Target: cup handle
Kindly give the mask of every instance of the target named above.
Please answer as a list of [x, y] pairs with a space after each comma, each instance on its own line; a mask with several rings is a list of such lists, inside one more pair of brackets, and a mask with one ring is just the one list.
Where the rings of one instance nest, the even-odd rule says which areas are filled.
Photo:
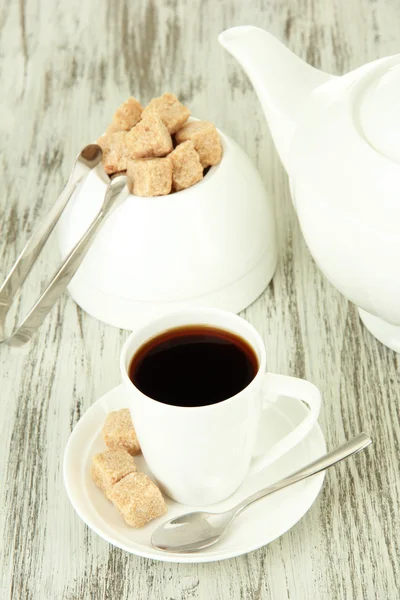
[[321, 397], [319, 389], [309, 381], [292, 377], [277, 374], [265, 373], [264, 378], [263, 387], [264, 409], [270, 404], [276, 402], [279, 396], [284, 396], [294, 398], [307, 404], [310, 409], [309, 413], [301, 423], [292, 431], [272, 446], [266, 455], [253, 459], [250, 469], [250, 474], [255, 474], [262, 470], [292, 449], [307, 436], [317, 421], [319, 415], [321, 403]]

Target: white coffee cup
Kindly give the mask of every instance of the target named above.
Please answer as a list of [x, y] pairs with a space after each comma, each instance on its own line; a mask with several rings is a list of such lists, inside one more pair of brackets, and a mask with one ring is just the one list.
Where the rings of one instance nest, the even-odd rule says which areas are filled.
[[[264, 468], [286, 453], [306, 437], [318, 419], [321, 401], [319, 390], [310, 382], [300, 379], [266, 372], [266, 350], [260, 335], [247, 321], [232, 313], [215, 309], [193, 308], [166, 315], [148, 324], [142, 329], [131, 334], [124, 345], [121, 355], [120, 366], [128, 404], [146, 463], [165, 493], [178, 502], [189, 505], [206, 505], [218, 502], [230, 496], [240, 485], [248, 473], [256, 472]], [[246, 340], [258, 357], [259, 368], [256, 375], [249, 385], [235, 396], [215, 404], [192, 407], [175, 406], [157, 401], [143, 394], [130, 380], [128, 371], [132, 358], [145, 342], [168, 330], [187, 325], [207, 325], [231, 332]], [[311, 408], [304, 420], [287, 435], [272, 446], [265, 455], [254, 457], [258, 429], [262, 411], [280, 396], [289, 396], [305, 403]]]

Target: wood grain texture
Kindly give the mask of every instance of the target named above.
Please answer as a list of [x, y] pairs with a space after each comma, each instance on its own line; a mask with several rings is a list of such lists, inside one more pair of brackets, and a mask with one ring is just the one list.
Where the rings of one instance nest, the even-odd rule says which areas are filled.
[[[355, 309], [319, 273], [303, 241], [289, 196], [287, 178], [278, 159], [257, 100], [249, 82], [237, 64], [217, 44], [217, 34], [226, 27], [241, 23], [263, 26], [315, 66], [340, 74], [373, 59], [400, 51], [400, 3], [396, 0], [222, 0], [107, 0], [18, 0], [0, 0], [0, 158], [1, 180], [0, 215], [0, 275], [5, 275], [34, 225], [57, 196], [79, 148], [102, 132], [115, 106], [132, 93], [144, 102], [168, 89], [189, 104], [194, 115], [214, 121], [247, 151], [259, 168], [267, 188], [276, 205], [281, 259], [272, 285], [243, 315], [259, 329], [266, 343], [270, 370], [308, 378], [319, 386], [324, 396], [321, 423], [330, 448], [362, 429], [374, 435], [374, 449], [328, 473], [322, 493], [307, 515], [289, 532], [269, 546], [237, 559], [204, 565], [162, 564], [132, 556], [107, 544], [84, 526], [72, 509], [64, 491], [61, 468], [63, 451], [70, 431], [93, 400], [118, 383], [118, 355], [127, 334], [88, 317], [65, 294], [32, 342], [21, 350], [0, 347], [0, 598], [6, 600], [124, 600], [129, 598], [167, 600], [347, 600], [399, 598], [400, 488], [399, 357], [373, 339], [360, 323]], [[57, 261], [56, 243], [52, 239], [28, 283], [19, 308], [27, 308]]]

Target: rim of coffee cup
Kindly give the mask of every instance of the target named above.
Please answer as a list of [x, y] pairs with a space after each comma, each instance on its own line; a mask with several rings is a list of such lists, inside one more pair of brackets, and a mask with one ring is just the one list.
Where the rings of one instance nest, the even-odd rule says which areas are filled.
[[[260, 335], [253, 325], [238, 315], [222, 309], [193, 307], [174, 311], [154, 319], [141, 328], [131, 333], [123, 345], [120, 356], [120, 370], [123, 383], [134, 389], [137, 394], [147, 401], [156, 403], [163, 406], [168, 410], [187, 411], [201, 411], [215, 409], [234, 401], [247, 390], [256, 384], [266, 371], [266, 351], [264, 343]], [[258, 359], [258, 370], [251, 382], [242, 390], [233, 396], [214, 404], [198, 406], [180, 406], [165, 404], [145, 394], [135, 386], [128, 374], [128, 368], [135, 354], [144, 343], [165, 332], [186, 325], [200, 325], [209, 326], [233, 333], [246, 340], [255, 352]], [[233, 322], [239, 324], [250, 332], [253, 340], [243, 335], [235, 329], [231, 329], [220, 324], [210, 323], [205, 319], [206, 315], [210, 316], [227, 318]], [[158, 328], [148, 335], [143, 336], [146, 331], [153, 329], [155, 325], [171, 321], [167, 326]], [[136, 338], [140, 338], [134, 350], [131, 350], [132, 343]], [[184, 318], [184, 323], [172, 321]], [[189, 315], [193, 317], [186, 321], [184, 317]]]

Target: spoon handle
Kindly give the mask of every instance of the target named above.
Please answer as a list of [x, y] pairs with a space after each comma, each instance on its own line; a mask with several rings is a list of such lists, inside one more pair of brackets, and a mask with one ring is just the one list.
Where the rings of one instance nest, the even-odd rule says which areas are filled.
[[318, 473], [355, 454], [366, 448], [372, 441], [370, 437], [364, 433], [361, 433], [334, 450], [324, 455], [280, 481], [267, 487], [257, 492], [240, 503], [232, 509], [232, 513], [236, 516], [253, 503], [277, 491], [287, 487]]

